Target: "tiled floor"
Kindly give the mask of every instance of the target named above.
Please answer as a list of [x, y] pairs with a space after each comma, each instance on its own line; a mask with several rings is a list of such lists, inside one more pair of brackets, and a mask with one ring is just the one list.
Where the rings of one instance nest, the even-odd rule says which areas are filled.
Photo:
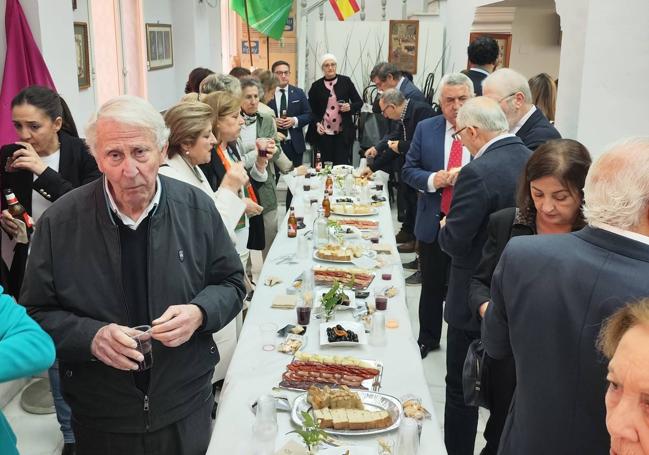
[[[18, 396], [3, 410], [18, 437], [18, 447], [21, 455], [54, 455], [59, 454], [62, 446], [62, 438], [58, 428], [58, 424], [54, 415], [47, 415], [43, 416], [27, 414], [20, 408]], [[426, 377], [434, 404], [434, 411], [443, 431], [445, 391], [445, 327], [440, 350], [429, 354], [423, 361]], [[417, 313], [420, 291], [420, 286], [408, 286], [407, 291], [407, 299], [413, 331], [416, 338], [419, 325]], [[482, 435], [488, 414], [481, 408], [475, 454], [477, 455], [485, 444]], [[403, 262], [409, 262], [414, 258], [414, 254], [403, 254], [402, 258]], [[253, 273], [259, 270], [259, 260], [255, 255]], [[399, 225], [395, 219], [395, 226]]]

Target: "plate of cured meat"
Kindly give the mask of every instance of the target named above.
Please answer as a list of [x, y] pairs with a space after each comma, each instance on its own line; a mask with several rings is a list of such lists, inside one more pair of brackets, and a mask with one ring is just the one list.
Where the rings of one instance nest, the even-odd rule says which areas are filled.
[[334, 387], [346, 386], [354, 389], [378, 391], [380, 389], [383, 370], [383, 365], [380, 361], [356, 359], [352, 357], [328, 356], [307, 353], [298, 351], [291, 362], [287, 366], [279, 386], [291, 390], [306, 390], [313, 385]]
[[357, 219], [341, 218], [334, 219], [342, 226], [352, 226], [357, 228], [362, 231], [367, 230], [377, 230], [379, 227], [379, 222], [372, 220], [366, 220], [355, 218]]
[[375, 276], [375, 274], [369, 272], [368, 270], [360, 268], [346, 268], [332, 267], [316, 266], [313, 269], [315, 285], [331, 286], [336, 281], [348, 287], [353, 285], [354, 289], [367, 289], [372, 282]]

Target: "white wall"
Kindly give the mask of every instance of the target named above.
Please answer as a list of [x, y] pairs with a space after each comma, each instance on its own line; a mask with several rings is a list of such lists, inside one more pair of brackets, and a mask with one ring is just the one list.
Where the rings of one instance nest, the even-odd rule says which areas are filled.
[[[649, 128], [646, 123], [649, 118], [649, 93], [646, 89], [646, 74], [649, 74], [649, 28], [646, 23], [649, 16], [649, 2], [645, 0], [628, 0], [623, 4], [612, 2], [591, 1], [588, 11], [583, 71], [581, 85], [582, 93], [579, 105], [571, 107], [580, 114], [576, 135], [596, 155], [602, 152], [605, 145], [631, 135], [642, 135], [649, 136]], [[559, 85], [561, 92], [564, 82], [560, 76]], [[559, 0], [568, 3], [573, 0]]]
[[[387, 38], [389, 25], [388, 21], [357, 21], [353, 22], [323, 21], [316, 20], [311, 22], [309, 27], [307, 63], [305, 85], [307, 91], [313, 81], [322, 77], [319, 61], [320, 56], [326, 52], [332, 52], [338, 59], [338, 73], [351, 77], [361, 96], [364, 87], [370, 84], [369, 75], [370, 71], [377, 62], [387, 60], [388, 48]], [[437, 22], [427, 21], [420, 21], [419, 32], [418, 70], [414, 78], [416, 85], [422, 88], [425, 76], [434, 70], [435, 66], [442, 56], [443, 38], [443, 26]], [[441, 64], [438, 69], [437, 81], [441, 75]]]
[[[85, 125], [97, 108], [95, 95], [96, 81], [94, 67], [94, 60], [92, 54], [90, 54], [91, 74], [91, 84], [89, 88], [78, 91], [78, 104], [74, 118], [79, 130], [80, 135], [84, 135], [83, 129]], [[77, 10], [73, 11], [73, 18], [75, 22], [83, 22], [87, 23], [89, 28], [88, 32], [89, 36], [89, 51], [92, 52], [92, 25], [89, 19], [89, 0], [77, 0]]]
[[554, 78], [558, 78], [560, 55], [560, 28], [558, 15], [551, 9], [547, 9], [528, 7], [516, 7], [512, 29], [512, 43], [509, 66], [525, 75], [529, 78], [543, 72], [547, 73]]
[[143, 11], [145, 23], [163, 23], [172, 25], [172, 40], [175, 66], [147, 72], [148, 97], [150, 102], [160, 111], [166, 110], [178, 101], [183, 94], [188, 74], [194, 68], [198, 66], [207, 67], [216, 71], [221, 70], [220, 33], [220, 10], [217, 3], [217, 8], [211, 8], [206, 2], [200, 3], [196, 0], [143, 0]]

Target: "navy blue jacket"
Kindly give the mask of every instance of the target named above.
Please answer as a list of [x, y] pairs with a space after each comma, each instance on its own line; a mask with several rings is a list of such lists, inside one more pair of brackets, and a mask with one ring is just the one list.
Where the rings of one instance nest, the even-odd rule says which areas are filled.
[[477, 316], [470, 311], [468, 301], [471, 279], [480, 261], [482, 250], [487, 238], [487, 228], [490, 214], [507, 207], [515, 206], [515, 190], [520, 175], [531, 153], [518, 137], [505, 137], [491, 144], [481, 156], [462, 168], [455, 184], [451, 208], [447, 216], [446, 225], [439, 233], [438, 240], [441, 248], [452, 258], [451, 269], [445, 307], [445, 318], [450, 325], [456, 328], [469, 331], [477, 331], [481, 329]]
[[435, 241], [439, 227], [442, 189], [430, 194], [428, 190], [428, 180], [431, 173], [436, 172], [445, 168], [444, 157], [444, 147], [446, 124], [445, 117], [441, 115], [420, 121], [417, 126], [402, 170], [402, 177], [404, 182], [413, 188], [422, 192], [417, 202], [417, 212], [414, 232], [417, 239], [424, 242], [431, 243]]
[[499, 455], [571, 455], [575, 454], [608, 455], [610, 444], [605, 424], [605, 401], [607, 363], [594, 346], [603, 320], [626, 303], [649, 294], [649, 245], [599, 229], [587, 227], [571, 234], [525, 236], [510, 239], [494, 273], [491, 288], [491, 302], [485, 315], [483, 339], [489, 356], [499, 359], [514, 356], [516, 366], [517, 384], [509, 414], [502, 434]]
[[[308, 125], [312, 119], [310, 106], [304, 91], [299, 88], [289, 84], [287, 96], [287, 117], [297, 117], [298, 121], [297, 125], [289, 129], [292, 144], [295, 150], [300, 156], [304, 153], [306, 148], [303, 127]], [[277, 117], [279, 118], [281, 114], [279, 108], [276, 104], [275, 96], [269, 101], [268, 106], [275, 111]]]
[[537, 109], [523, 125], [516, 134], [530, 150], [534, 150], [547, 141], [554, 139], [560, 139], [561, 135], [545, 116], [540, 109]]
[[[375, 147], [379, 154], [384, 151], [389, 149], [387, 144], [388, 140], [398, 140], [401, 134], [401, 126], [398, 121], [388, 120], [387, 132]], [[424, 95], [408, 78], [404, 76], [403, 81], [399, 89], [406, 99], [415, 100], [419, 102], [429, 104]], [[376, 105], [378, 106], [378, 97]]]

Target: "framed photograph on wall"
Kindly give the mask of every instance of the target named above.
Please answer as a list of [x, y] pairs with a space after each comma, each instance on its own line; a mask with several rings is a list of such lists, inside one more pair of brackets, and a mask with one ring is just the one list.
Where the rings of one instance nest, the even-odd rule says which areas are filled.
[[74, 36], [76, 56], [77, 69], [78, 85], [79, 89], [85, 89], [90, 87], [90, 74], [89, 51], [88, 28], [87, 23], [79, 22], [74, 22]]
[[173, 66], [173, 52], [172, 29], [171, 24], [156, 24], [146, 23], [146, 30], [147, 54], [147, 66], [148, 70], [154, 70], [166, 68]]
[[388, 62], [395, 64], [401, 70], [416, 74], [417, 70], [418, 44], [418, 38], [419, 20], [389, 20], [389, 47]]
[[[479, 32], [470, 33], [469, 43], [482, 36], [487, 36], [493, 38], [498, 44], [500, 50], [498, 59], [496, 69], [509, 67], [512, 37], [511, 33], [501, 33]], [[471, 66], [467, 63], [467, 69]]]

